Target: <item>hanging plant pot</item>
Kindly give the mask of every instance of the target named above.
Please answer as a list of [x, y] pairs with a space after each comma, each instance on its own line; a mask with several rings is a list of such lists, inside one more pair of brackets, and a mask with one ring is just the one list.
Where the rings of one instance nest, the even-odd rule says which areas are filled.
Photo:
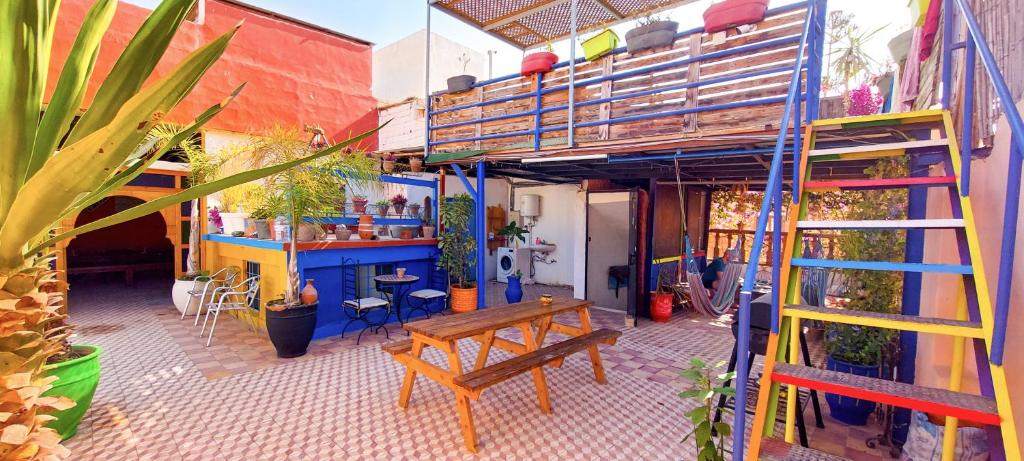
[[607, 29], [602, 32], [582, 42], [583, 47], [586, 60], [593, 61], [606, 55], [618, 47], [619, 39], [618, 35], [610, 29]]
[[550, 71], [553, 65], [558, 61], [558, 57], [553, 52], [538, 52], [527, 55], [523, 58], [521, 65], [521, 76], [528, 76], [539, 72], [542, 73]]
[[714, 33], [742, 25], [755, 23], [763, 21], [769, 0], [727, 0], [723, 2], [711, 5], [704, 13], [705, 33]]
[[672, 21], [662, 20], [639, 26], [627, 32], [625, 38], [628, 52], [633, 53], [647, 49], [670, 46], [675, 42], [675, 35], [678, 29], [678, 22]]
[[476, 82], [476, 77], [471, 75], [457, 75], [447, 79], [448, 93], [459, 93], [471, 89]]
[[[865, 425], [870, 414], [874, 411], [876, 404], [873, 402], [835, 394], [826, 393], [825, 397], [830, 409], [830, 413], [833, 418], [847, 424], [861, 426]], [[827, 360], [826, 368], [831, 371], [848, 373], [859, 376], [878, 378], [880, 374], [879, 366], [863, 366], [842, 361], [829, 356]]]
[[280, 310], [274, 310], [270, 302], [266, 311], [266, 321], [268, 334], [277, 352], [277, 356], [283, 358], [291, 358], [305, 355], [315, 330], [318, 303], [306, 304]]
[[420, 212], [421, 204], [420, 206], [418, 203], [408, 204], [408, 211], [410, 216], [413, 217], [419, 216]]

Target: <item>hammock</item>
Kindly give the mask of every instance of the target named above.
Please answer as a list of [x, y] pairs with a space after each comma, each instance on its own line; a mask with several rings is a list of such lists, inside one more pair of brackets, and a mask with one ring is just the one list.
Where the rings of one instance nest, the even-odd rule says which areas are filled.
[[[740, 279], [745, 270], [746, 265], [738, 262], [730, 262], [726, 264], [722, 276], [718, 281], [718, 288], [712, 297], [704, 286], [701, 273], [697, 269], [695, 261], [692, 255], [692, 249], [688, 238], [685, 239], [687, 268], [686, 273], [687, 282], [686, 287], [686, 296], [697, 311], [710, 316], [720, 316], [735, 304], [735, 296], [740, 284]], [[739, 241], [736, 248], [727, 252], [727, 258], [731, 260], [739, 260]]]

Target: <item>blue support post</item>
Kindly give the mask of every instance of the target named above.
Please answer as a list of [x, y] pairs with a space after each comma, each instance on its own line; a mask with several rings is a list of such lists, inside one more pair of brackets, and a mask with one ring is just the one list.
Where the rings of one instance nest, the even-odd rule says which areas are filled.
[[[902, 383], [913, 384], [916, 378], [916, 370], [917, 332], [901, 331], [899, 339], [900, 345], [900, 355], [898, 367], [897, 380]], [[918, 272], [904, 272], [904, 286], [901, 303], [901, 314], [915, 316], [920, 315], [920, 299], [922, 284], [922, 274]], [[908, 229], [906, 233], [905, 254], [905, 263], [923, 263], [925, 229]], [[908, 204], [907, 219], [926, 219], [928, 189], [924, 187], [910, 187], [908, 193]], [[909, 427], [911, 414], [910, 410], [897, 408], [893, 421], [894, 439], [905, 442]], [[922, 177], [928, 175], [928, 167], [919, 156], [910, 157], [910, 177]]]
[[452, 168], [463, 185], [467, 190], [467, 192], [474, 201], [477, 201], [478, 194], [471, 183], [469, 181], [461, 167], [457, 164], [451, 164]]
[[973, 126], [974, 92], [975, 88], [974, 77], [976, 65], [976, 46], [973, 40], [967, 39], [965, 55], [965, 73], [964, 112], [962, 116], [961, 145], [961, 184], [960, 191], [963, 198], [969, 195], [971, 159], [973, 148]]
[[477, 293], [478, 298], [477, 303], [477, 307], [482, 308], [486, 307], [486, 265], [485, 255], [488, 232], [486, 226], [486, 213], [487, 209], [486, 205], [485, 182], [485, 162], [479, 159], [476, 163], [476, 178], [477, 182], [476, 191], [476, 238], [477, 250], [476, 271]]
[[536, 72], [536, 77], [534, 121], [534, 129], [533, 133], [534, 141], [534, 150], [539, 151], [541, 143], [542, 109], [542, 78], [543, 72]]
[[941, 102], [943, 108], [949, 110], [950, 106], [952, 79], [952, 64], [953, 4], [953, 0], [943, 0], [942, 9], [943, 32], [942, 33], [942, 50], [941, 79], [942, 83]]
[[[772, 291], [773, 295], [771, 301], [771, 328], [773, 332], [778, 332], [780, 316], [779, 314], [780, 302], [782, 294], [781, 279], [782, 241], [781, 237], [782, 233], [782, 188], [780, 183], [779, 187], [772, 191], [773, 197], [773, 219], [772, 246]], [[758, 262], [758, 255], [751, 254], [751, 259], [748, 263], [756, 266]], [[790, 351], [791, 355], [799, 352], [797, 351]], [[781, 347], [786, 347], [786, 345], [781, 345]]]

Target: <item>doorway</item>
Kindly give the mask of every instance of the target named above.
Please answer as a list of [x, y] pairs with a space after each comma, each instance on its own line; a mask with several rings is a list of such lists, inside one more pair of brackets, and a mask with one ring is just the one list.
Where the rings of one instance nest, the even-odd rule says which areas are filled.
[[628, 191], [617, 191], [613, 192], [588, 192], [587, 208], [586, 299], [593, 301], [595, 306], [627, 312], [634, 312], [636, 270], [634, 253], [636, 230], [634, 225], [635, 193]]

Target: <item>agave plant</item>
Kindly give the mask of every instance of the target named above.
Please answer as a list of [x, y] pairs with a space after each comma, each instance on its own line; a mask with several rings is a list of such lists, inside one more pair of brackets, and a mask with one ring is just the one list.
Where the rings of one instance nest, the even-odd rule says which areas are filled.
[[57, 223], [107, 196], [134, 179], [173, 147], [194, 135], [204, 123], [219, 113], [243, 88], [238, 86], [225, 100], [209, 108], [167, 141], [152, 149], [139, 149], [153, 129], [186, 96], [225, 49], [236, 32], [237, 26], [187, 55], [172, 71], [144, 86], [195, 0], [165, 0], [155, 9], [123, 51], [106, 78], [95, 91], [91, 104], [76, 120], [83, 103], [103, 35], [111, 22], [118, 0], [96, 0], [88, 11], [47, 102], [45, 97], [54, 28], [58, 26], [58, 0], [21, 0], [0, 2], [0, 54], [6, 61], [0, 72], [0, 204], [0, 459], [60, 459], [68, 456], [55, 431], [45, 427], [51, 411], [67, 408], [71, 403], [63, 399], [36, 397], [51, 387], [53, 377], [46, 377], [44, 363], [59, 350], [61, 331], [55, 331], [62, 302], [47, 256], [55, 243], [85, 232], [128, 221], [223, 189], [268, 176], [333, 153], [374, 133], [375, 129], [307, 156], [222, 178], [138, 206], [74, 229], [57, 229]]

